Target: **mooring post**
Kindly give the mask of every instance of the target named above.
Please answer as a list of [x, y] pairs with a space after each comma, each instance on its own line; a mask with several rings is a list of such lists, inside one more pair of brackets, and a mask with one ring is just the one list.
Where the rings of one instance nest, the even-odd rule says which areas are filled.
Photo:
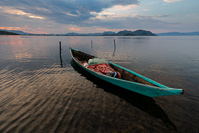
[[116, 43], [114, 38], [114, 50], [116, 50]]
[[113, 55], [111, 56], [115, 56], [116, 47], [116, 43], [114, 38], [114, 48]]
[[91, 39], [91, 50], [93, 47], [93, 41]]
[[93, 40], [91, 40], [91, 54], [95, 54], [93, 52]]
[[62, 50], [61, 45], [61, 40], [59, 43], [59, 51], [60, 55], [59, 53], [60, 57], [60, 63], [62, 69], [63, 67], [62, 61], [61, 50]]
[[62, 51], [61, 46], [61, 40], [59, 43], [59, 48], [60, 54], [61, 56], [61, 49]]

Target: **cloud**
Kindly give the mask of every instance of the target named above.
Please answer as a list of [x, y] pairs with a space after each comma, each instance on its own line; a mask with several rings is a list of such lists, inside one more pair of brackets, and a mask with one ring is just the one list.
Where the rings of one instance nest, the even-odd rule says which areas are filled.
[[72, 27], [68, 29], [71, 31], [81, 31], [81, 28]]
[[164, 0], [164, 2], [170, 3], [182, 1], [183, 0]]
[[36, 15], [35, 15], [31, 13], [27, 13], [21, 10], [15, 9], [13, 9], [9, 7], [4, 6], [6, 7], [0, 7], [1, 12], [8, 14], [16, 15], [25, 16], [31, 18], [40, 19], [44, 19], [46, 18]]
[[59, 23], [72, 24], [77, 24], [85, 21], [93, 17], [94, 17], [92, 13], [93, 12], [100, 12], [105, 9], [108, 8], [112, 7], [116, 5], [125, 6], [134, 4], [138, 4], [138, 0], [55, 0], [50, 0], [46, 1], [42, 0], [32, 0], [34, 1], [26, 0], [1, 0], [0, 3], [1, 7], [5, 9], [6, 7], [6, 12], [4, 11], [3, 13], [8, 13], [11, 15], [22, 15], [30, 18], [41, 19], [45, 19]]
[[91, 12], [91, 15], [92, 13], [94, 17], [91, 18], [81, 25], [82, 26], [100, 26], [107, 29], [119, 29], [117, 28], [124, 29], [135, 29], [153, 27], [164, 27], [169, 25], [173, 25], [173, 23], [170, 23], [163, 21], [160, 20], [170, 17], [169, 15], [139, 15], [134, 13], [138, 5], [136, 4], [132, 4], [130, 5], [116, 5], [112, 7], [108, 8], [105, 9], [100, 12]]
[[91, 20], [86, 23], [88, 24], [83, 26], [100, 26], [107, 29], [119, 29], [117, 28], [124, 29], [147, 29], [151, 28], [151, 29], [155, 27], [156, 28], [165, 28], [171, 26], [176, 25], [176, 23], [171, 23], [160, 20], [163, 19], [170, 17], [169, 15], [152, 15], [146, 16], [142, 15], [138, 15], [130, 13], [126, 14], [110, 14], [105, 12], [101, 12], [95, 18], [89, 19]]
[[168, 17], [163, 15], [159, 15], [149, 16], [139, 15], [132, 13], [139, 4], [139, 0], [55, 0], [50, 0], [46, 1], [42, 0], [36, 0], [32, 1], [28, 0], [1, 0], [0, 3], [1, 7], [0, 12], [0, 16], [10, 20], [9, 24], [12, 22], [16, 23], [12, 25], [7, 25], [4, 23], [7, 21], [0, 22], [2, 27], [24, 27], [24, 25], [27, 25], [33, 29], [41, 30], [43, 29], [37, 29], [41, 27], [46, 30], [48, 29], [49, 32], [53, 33], [53, 31], [65, 32], [70, 31], [84, 32], [84, 30], [89, 31], [89, 27], [95, 31], [94, 29], [128, 29], [145, 28], [155, 26], [161, 27], [165, 24], [169, 25], [168, 23], [158, 20], [159, 18]]
[[[178, 21], [177, 18], [171, 18], [174, 16], [164, 15], [171, 12], [165, 9], [171, 6], [164, 6], [164, 8], [159, 4], [163, 3], [158, 1], [152, 2], [145, 2], [139, 3], [140, 0], [0, 0], [0, 27], [8, 28], [13, 29], [23, 29], [24, 31], [34, 33], [32, 32], [44, 31], [50, 33], [65, 33], [73, 31], [76, 32], [97, 32], [103, 30], [109, 30], [134, 29], [169, 29], [178, 28], [182, 25], [183, 21], [180, 20], [181, 24], [177, 25]], [[182, 0], [161, 0], [168, 3], [176, 2]], [[190, 21], [194, 19], [190, 17]], [[163, 10], [159, 10], [160, 7]], [[27, 24], [27, 27], [23, 26]], [[194, 26], [198, 28], [198, 25]], [[183, 28], [185, 27], [183, 24]], [[157, 14], [160, 13], [160, 15]]]

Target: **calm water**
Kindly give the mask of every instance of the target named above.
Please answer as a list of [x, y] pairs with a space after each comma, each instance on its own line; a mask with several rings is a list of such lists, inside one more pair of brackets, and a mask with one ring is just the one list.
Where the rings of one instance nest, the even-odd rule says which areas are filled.
[[[136, 132], [140, 131], [161, 132], [173, 131], [182, 132], [199, 132], [198, 122], [199, 118], [199, 36], [187, 37], [111, 37], [71, 37], [19, 36], [0, 36], [0, 132], [87, 132]], [[184, 88], [185, 94], [181, 96], [169, 96], [154, 98], [150, 98], [104, 83], [84, 72], [72, 62], [68, 47], [71, 47], [104, 58], [122, 66], [137, 72], [170, 87], [177, 88]], [[62, 41], [62, 61], [63, 67], [61, 69], [59, 51], [59, 41]], [[114, 50], [113, 40], [116, 39], [116, 50]], [[91, 39], [93, 43], [91, 46]]]

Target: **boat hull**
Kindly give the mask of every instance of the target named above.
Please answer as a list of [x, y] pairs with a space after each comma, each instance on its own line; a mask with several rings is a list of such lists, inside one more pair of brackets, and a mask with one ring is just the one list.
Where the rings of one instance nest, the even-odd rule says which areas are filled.
[[[168, 96], [169, 95], [180, 95], [184, 93], [183, 89], [180, 89], [170, 88], [145, 77], [127, 69], [120, 66], [119, 67], [127, 71], [133, 72], [133, 73], [138, 75], [145, 79], [143, 80], [148, 80], [150, 82], [154, 82], [152, 83], [158, 85], [158, 87], [154, 86], [147, 85], [135, 82], [133, 82], [121, 79], [108, 76], [104, 75], [105, 74], [98, 73], [92, 70], [85, 67], [81, 64], [80, 64], [78, 60], [73, 57], [72, 52], [71, 54], [73, 58], [73, 59], [77, 65], [94, 76], [112, 84], [128, 90], [144, 95], [150, 97]], [[115, 64], [110, 62], [110, 64], [115, 65], [117, 64]], [[118, 68], [118, 65], [117, 66]]]

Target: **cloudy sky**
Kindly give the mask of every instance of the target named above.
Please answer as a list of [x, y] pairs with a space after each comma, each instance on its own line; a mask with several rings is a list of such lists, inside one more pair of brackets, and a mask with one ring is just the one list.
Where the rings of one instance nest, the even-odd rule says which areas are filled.
[[129, 30], [135, 30], [140, 29], [149, 30], [154, 33], [167, 32], [173, 31], [184, 32], [199, 31], [199, 0], [0, 0], [0, 29], [15, 30], [21, 30], [25, 32], [34, 33], [67, 33], [71, 32], [84, 33], [94, 33], [108, 31], [113, 31], [117, 32], [124, 29]]

